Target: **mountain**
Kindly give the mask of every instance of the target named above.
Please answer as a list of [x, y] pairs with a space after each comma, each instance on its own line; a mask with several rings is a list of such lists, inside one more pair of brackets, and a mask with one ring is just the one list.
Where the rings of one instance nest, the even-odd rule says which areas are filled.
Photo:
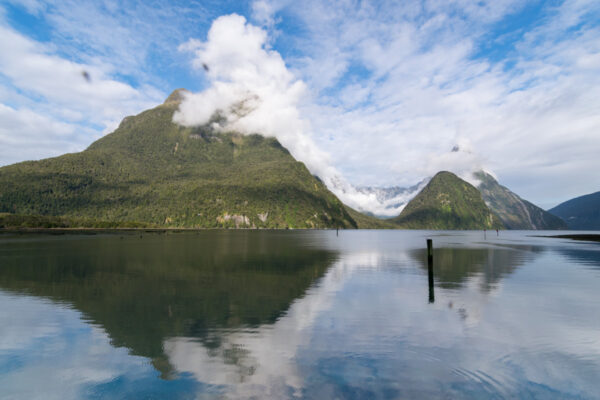
[[[346, 205], [345, 207], [347, 212], [353, 219], [356, 222], [358, 229], [397, 229], [398, 227], [392, 222], [388, 219], [384, 219], [360, 212]], [[0, 228], [1, 226], [1, 214], [0, 216]]]
[[566, 229], [567, 225], [563, 220], [547, 212], [533, 204], [521, 198], [507, 188], [499, 184], [493, 176], [483, 171], [478, 171], [474, 175], [481, 183], [477, 186], [488, 208], [497, 215], [508, 229], [533, 230], [543, 230]]
[[422, 181], [412, 186], [408, 187], [392, 186], [394, 187], [378, 187], [368, 186], [356, 187], [356, 190], [360, 193], [367, 195], [374, 195], [385, 211], [387, 215], [374, 213], [373, 216], [380, 218], [390, 218], [390, 213], [396, 212], [413, 198], [425, 184], [427, 180], [422, 180]]
[[600, 191], [594, 193], [578, 197], [567, 201], [549, 210], [550, 213], [559, 217], [566, 221], [569, 229], [578, 230], [600, 230]]
[[450, 172], [443, 171], [436, 174], [423, 189], [408, 203], [399, 216], [390, 220], [401, 228], [418, 229], [502, 229], [503, 225], [499, 218], [490, 211], [483, 200], [481, 193], [473, 186]]
[[336, 228], [356, 228], [356, 223], [336, 197], [274, 138], [217, 131], [212, 128], [218, 117], [205, 126], [191, 128], [172, 123], [172, 117], [182, 98], [181, 89], [171, 94], [163, 104], [134, 116], [126, 117], [115, 131], [94, 142], [84, 151], [39, 161], [28, 161], [0, 168], [0, 213], [67, 217], [98, 221], [117, 221], [124, 225], [137, 223], [169, 227], [193, 227]]

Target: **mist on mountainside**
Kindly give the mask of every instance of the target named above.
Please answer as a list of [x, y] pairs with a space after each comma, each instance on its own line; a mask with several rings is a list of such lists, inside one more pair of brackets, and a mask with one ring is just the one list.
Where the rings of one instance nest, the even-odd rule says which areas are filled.
[[[244, 17], [235, 14], [220, 17], [213, 22], [206, 41], [193, 39], [182, 45], [180, 49], [194, 53], [194, 66], [203, 72], [210, 85], [199, 93], [182, 92], [183, 100], [172, 121], [187, 127], [202, 126], [212, 121], [214, 129], [224, 132], [233, 131], [248, 135], [256, 133], [269, 137], [275, 137], [296, 159], [300, 161], [346, 204], [362, 212], [384, 218], [397, 216], [409, 200], [413, 198], [428, 181], [427, 176], [408, 188], [378, 188], [373, 186], [355, 187], [331, 163], [330, 156], [319, 148], [312, 139], [313, 133], [309, 122], [302, 118], [301, 109], [307, 97], [307, 86], [289, 71], [279, 53], [269, 48], [266, 31], [247, 22]], [[439, 169], [451, 170], [469, 182], [473, 182], [473, 172], [482, 168], [480, 162], [467, 141], [463, 140], [451, 152], [432, 156], [428, 176], [433, 176]]]

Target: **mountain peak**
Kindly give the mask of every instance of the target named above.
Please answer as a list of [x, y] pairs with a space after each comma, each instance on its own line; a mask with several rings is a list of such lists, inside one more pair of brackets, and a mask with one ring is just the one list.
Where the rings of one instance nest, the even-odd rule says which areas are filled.
[[481, 193], [473, 186], [449, 171], [439, 171], [428, 183], [407, 205], [399, 216], [391, 220], [404, 228], [421, 229], [495, 229], [503, 227], [499, 219], [491, 212], [483, 201]]
[[106, 223], [115, 226], [148, 226], [206, 228], [356, 228], [356, 222], [344, 208], [342, 203], [275, 139], [254, 135], [238, 135], [231, 132], [217, 133], [203, 127], [184, 127], [172, 122], [173, 112], [185, 94], [185, 90], [177, 90], [167, 99], [166, 104], [126, 118], [118, 129], [94, 142], [84, 151], [40, 161], [22, 163], [0, 168], [0, 213], [30, 214], [90, 220], [93, 227]]
[[167, 105], [168, 104], [180, 104], [183, 99], [184, 99], [185, 94], [191, 93], [191, 92], [184, 88], [180, 88], [175, 90], [167, 97], [163, 104]]
[[523, 199], [504, 186], [500, 185], [496, 179], [490, 174], [483, 170], [474, 173], [474, 176], [480, 181], [478, 188], [486, 204], [501, 220], [508, 229], [520, 229], [524, 230], [537, 229], [562, 229], [566, 228], [565, 223], [559, 218], [545, 211], [533, 204]]
[[437, 172], [432, 179], [438, 178], [436, 179], [449, 178], [457, 178], [457, 176], [453, 173], [449, 171], [442, 170], [442, 171]]

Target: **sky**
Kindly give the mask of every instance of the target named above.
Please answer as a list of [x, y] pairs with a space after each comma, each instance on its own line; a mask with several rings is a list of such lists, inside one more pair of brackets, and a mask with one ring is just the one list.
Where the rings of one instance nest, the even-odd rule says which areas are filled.
[[227, 110], [227, 128], [277, 137], [296, 157], [353, 205], [369, 200], [355, 197], [354, 186], [412, 186], [442, 169], [464, 176], [478, 168], [492, 172], [503, 185], [545, 209], [571, 198], [600, 190], [600, 3], [596, 0], [550, 1], [495, 0], [491, 1], [442, 0], [392, 1], [308, 0], [301, 2], [283, 0], [229, 1], [142, 1], [0, 0], [0, 166], [83, 150], [95, 140], [113, 131], [124, 117], [158, 105], [177, 87], [191, 90], [173, 121], [185, 125], [205, 123], [206, 116], [218, 109]]

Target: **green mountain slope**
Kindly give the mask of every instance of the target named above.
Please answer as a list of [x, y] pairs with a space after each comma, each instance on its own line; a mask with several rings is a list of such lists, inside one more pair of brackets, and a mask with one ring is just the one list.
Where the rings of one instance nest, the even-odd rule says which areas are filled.
[[356, 223], [337, 198], [275, 139], [254, 135], [245, 136], [231, 132], [218, 134], [209, 126], [188, 128], [172, 123], [172, 116], [180, 101], [180, 91], [175, 91], [162, 105], [123, 120], [117, 130], [95, 142], [82, 152], [39, 161], [24, 162], [0, 168], [0, 212], [82, 218], [104, 221], [133, 221], [166, 227], [227, 227], [306, 228], [335, 227], [356, 228]]
[[567, 225], [563, 220], [547, 212], [533, 204], [521, 198], [507, 188], [499, 184], [494, 177], [484, 171], [480, 171], [474, 174], [481, 182], [478, 187], [486, 204], [492, 212], [494, 212], [508, 229], [539, 230], [567, 229]]
[[398, 228], [395, 224], [386, 219], [382, 219], [375, 217], [371, 215], [364, 214], [346, 205], [346, 210], [356, 223], [359, 229], [394, 229]]
[[390, 220], [402, 228], [417, 229], [498, 229], [503, 228], [502, 222], [488, 208], [483, 200], [480, 192], [473, 186], [447, 171], [443, 171], [436, 174], [422, 191], [408, 203], [399, 216]]
[[569, 229], [578, 230], [600, 230], [600, 191], [594, 193], [578, 197], [567, 201], [549, 210], [550, 213], [559, 217], [566, 221]]

